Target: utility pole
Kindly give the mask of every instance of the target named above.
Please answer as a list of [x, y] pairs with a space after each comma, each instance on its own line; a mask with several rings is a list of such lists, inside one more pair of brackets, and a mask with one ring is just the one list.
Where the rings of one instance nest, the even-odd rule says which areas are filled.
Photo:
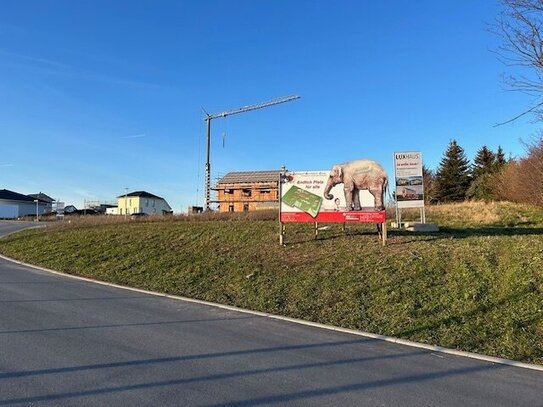
[[210, 211], [210, 195], [211, 183], [210, 179], [211, 175], [210, 152], [211, 142], [211, 120], [218, 118], [222, 118], [233, 115], [267, 107], [292, 101], [300, 98], [300, 96], [292, 95], [252, 105], [245, 106], [215, 114], [210, 114], [204, 111], [206, 114], [205, 121], [207, 125], [207, 140], [205, 172], [205, 194], [204, 211]]
[[127, 203], [128, 205], [127, 197], [128, 189], [130, 188], [126, 187], [125, 188], [125, 222], [127, 219]]

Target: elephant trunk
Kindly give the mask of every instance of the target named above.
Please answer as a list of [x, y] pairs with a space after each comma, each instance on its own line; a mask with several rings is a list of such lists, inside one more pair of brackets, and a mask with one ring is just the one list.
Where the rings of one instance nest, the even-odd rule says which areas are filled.
[[334, 186], [333, 182], [334, 181], [330, 178], [327, 183], [325, 189], [324, 194], [324, 198], [327, 198], [325, 199], [330, 200], [334, 198], [334, 197], [330, 192], [333, 186]]

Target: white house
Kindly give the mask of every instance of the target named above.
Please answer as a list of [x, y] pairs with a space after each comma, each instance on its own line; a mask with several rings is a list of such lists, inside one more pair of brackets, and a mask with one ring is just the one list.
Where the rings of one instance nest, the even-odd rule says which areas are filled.
[[7, 219], [15, 219], [19, 217], [31, 215], [36, 215], [36, 211], [40, 215], [44, 214], [48, 205], [48, 203], [39, 199], [36, 199], [27, 195], [4, 189], [0, 189], [0, 218]]
[[110, 208], [106, 210], [106, 214], [119, 215], [130, 215], [138, 213], [142, 213], [148, 215], [160, 215], [172, 213], [172, 209], [165, 199], [145, 191], [135, 191], [117, 197], [117, 208]]

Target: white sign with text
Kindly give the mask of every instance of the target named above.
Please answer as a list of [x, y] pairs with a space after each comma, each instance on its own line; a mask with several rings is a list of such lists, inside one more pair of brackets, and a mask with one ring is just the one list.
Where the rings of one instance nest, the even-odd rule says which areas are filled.
[[423, 172], [422, 169], [422, 152], [394, 152], [395, 184], [395, 195], [396, 203], [398, 208], [419, 208], [424, 207]]

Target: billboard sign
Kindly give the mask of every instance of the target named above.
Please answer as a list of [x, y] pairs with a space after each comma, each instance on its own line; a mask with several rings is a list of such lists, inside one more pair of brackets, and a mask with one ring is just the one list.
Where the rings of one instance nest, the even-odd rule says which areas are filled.
[[56, 212], [57, 216], [63, 216], [64, 214], [65, 203], [64, 202], [56, 201], [53, 204], [53, 211]]
[[424, 203], [423, 176], [422, 169], [422, 152], [396, 152], [394, 155], [395, 181], [395, 191], [396, 203], [398, 208], [424, 208]]
[[385, 211], [374, 211], [374, 198], [367, 190], [360, 191], [360, 203], [362, 207], [359, 211], [347, 210], [343, 183], [334, 186], [330, 191], [332, 199], [325, 199], [325, 189], [330, 176], [330, 171], [312, 171], [308, 172], [289, 172], [282, 177], [281, 185], [280, 222], [336, 222], [341, 223], [352, 222], [385, 223]]

